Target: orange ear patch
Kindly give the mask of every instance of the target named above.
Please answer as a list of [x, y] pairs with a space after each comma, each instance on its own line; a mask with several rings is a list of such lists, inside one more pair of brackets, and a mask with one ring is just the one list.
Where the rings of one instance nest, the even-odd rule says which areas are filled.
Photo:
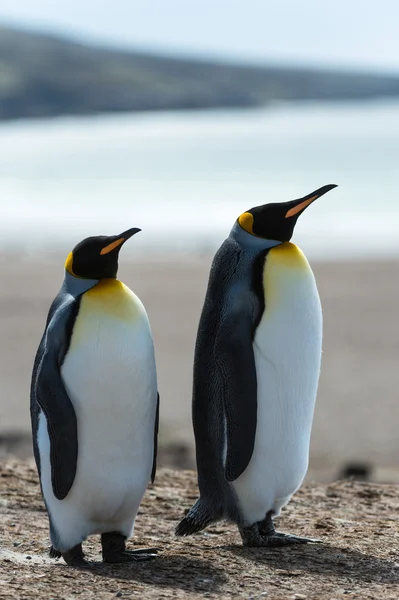
[[252, 214], [248, 212], [244, 212], [246, 213], [241, 214], [238, 220], [239, 225], [250, 234], [255, 235], [253, 231], [253, 225], [254, 219]]
[[65, 269], [69, 274], [74, 275], [73, 268], [73, 254], [71, 251], [68, 255], [64, 265]]
[[125, 241], [123, 237], [122, 237], [117, 240], [111, 243], [105, 247], [100, 251], [100, 255], [104, 255], [107, 254], [123, 243]]
[[285, 218], [288, 218], [294, 216], [299, 212], [305, 208], [311, 203], [319, 197], [316, 195], [308, 199], [295, 206], [289, 210], [288, 211], [285, 216]]

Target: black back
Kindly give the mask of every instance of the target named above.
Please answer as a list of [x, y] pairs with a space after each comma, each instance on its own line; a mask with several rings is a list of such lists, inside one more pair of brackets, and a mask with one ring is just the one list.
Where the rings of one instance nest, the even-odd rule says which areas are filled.
[[265, 259], [270, 247], [254, 246], [245, 247], [230, 236], [223, 244], [215, 256], [211, 269], [205, 301], [200, 320], [195, 351], [193, 398], [193, 422], [196, 444], [198, 479], [201, 495], [212, 502], [213, 507], [224, 504], [220, 511], [235, 519], [236, 506], [228, 483], [238, 478], [247, 467], [253, 453], [257, 419], [257, 383], [255, 361], [252, 345], [256, 330], [264, 311], [263, 272]]

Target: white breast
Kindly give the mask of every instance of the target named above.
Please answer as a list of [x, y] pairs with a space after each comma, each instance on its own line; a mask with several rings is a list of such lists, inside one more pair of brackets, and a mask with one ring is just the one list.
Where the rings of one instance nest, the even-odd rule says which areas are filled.
[[[78, 461], [75, 481], [66, 499], [60, 502], [53, 496], [49, 472], [49, 462], [45, 456], [42, 471], [43, 491], [53, 519], [67, 545], [75, 541], [73, 531], [81, 530], [81, 540], [91, 533], [113, 530], [110, 525], [129, 536], [137, 510], [150, 478], [153, 459], [154, 429], [157, 393], [156, 370], [152, 338], [147, 316], [143, 306], [137, 297], [124, 286], [118, 289], [112, 286], [108, 289], [92, 290], [84, 295], [68, 353], [61, 370], [63, 381], [76, 413], [78, 426]], [[42, 414], [39, 432], [43, 448], [47, 443], [47, 428]]]
[[258, 399], [257, 428], [253, 455], [247, 469], [233, 484], [246, 522], [251, 524], [264, 518], [269, 510], [277, 514], [301, 484], [307, 469], [311, 429], [320, 369], [322, 332], [322, 316], [320, 302], [313, 274], [303, 254], [295, 245], [287, 243], [270, 250], [267, 256], [264, 273], [265, 311], [258, 327], [253, 344], [258, 382]]

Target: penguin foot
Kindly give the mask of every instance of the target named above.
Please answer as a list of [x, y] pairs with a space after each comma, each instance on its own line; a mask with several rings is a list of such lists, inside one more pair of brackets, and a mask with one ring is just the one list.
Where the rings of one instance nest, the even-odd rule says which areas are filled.
[[283, 533], [273, 532], [267, 535], [261, 535], [256, 523], [253, 526], [239, 529], [243, 541], [243, 545], [247, 547], [281, 547], [289, 545], [301, 544], [305, 544], [309, 542], [320, 542], [321, 540], [312, 539]]
[[80, 543], [70, 550], [66, 552], [62, 553], [62, 556], [68, 566], [79, 567], [88, 567], [89, 563], [84, 559], [84, 554]]
[[275, 532], [275, 534], [274, 535], [283, 540], [287, 540], [281, 545], [297, 544], [316, 543], [322, 543], [322, 539], [311, 538], [290, 534]]
[[[136, 562], [152, 560], [156, 558], [157, 554], [153, 552], [146, 552], [142, 549], [138, 554], [134, 551], [127, 551], [116, 553], [107, 553], [103, 558], [103, 563], [115, 564], [119, 563]], [[147, 550], [153, 550], [152, 548]]]
[[135, 555], [150, 554], [156, 554], [162, 549], [158, 548], [144, 548], [142, 549], [126, 550], [127, 553]]
[[258, 522], [248, 527], [240, 527], [239, 529], [244, 546], [249, 547], [280, 547], [290, 545], [305, 544], [310, 542], [317, 543], [321, 543], [322, 540], [292, 535], [290, 534], [276, 532], [274, 526], [272, 518], [272, 512], [269, 512], [263, 521]]
[[261, 542], [260, 546], [265, 547], [280, 547], [290, 545], [301, 544], [305, 544], [311, 541], [315, 541], [308, 538], [306, 538], [288, 534], [280, 533], [275, 532], [273, 535], [261, 537]]
[[117, 532], [110, 532], [101, 535], [103, 562], [113, 564], [118, 563], [135, 562], [151, 560], [157, 557], [158, 548], [154, 548], [131, 550], [126, 550], [126, 537]]

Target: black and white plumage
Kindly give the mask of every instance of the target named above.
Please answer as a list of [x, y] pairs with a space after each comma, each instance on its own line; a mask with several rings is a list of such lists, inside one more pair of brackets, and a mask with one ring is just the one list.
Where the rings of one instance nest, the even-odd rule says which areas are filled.
[[280, 545], [305, 541], [301, 538], [275, 533], [272, 520], [300, 486], [307, 470], [311, 428], [321, 363], [322, 317], [320, 301], [314, 277], [307, 260], [299, 248], [289, 242], [298, 216], [309, 204], [335, 186], [326, 186], [303, 198], [286, 203], [266, 205], [252, 209], [239, 217], [230, 234], [216, 254], [211, 268], [205, 301], [199, 325], [195, 353], [193, 393], [193, 416], [200, 497], [176, 529], [176, 535], [188, 535], [198, 532], [212, 522], [225, 518], [237, 523], [245, 546]]
[[42, 491], [49, 517], [53, 557], [62, 555], [69, 564], [83, 564], [82, 542], [91, 534], [102, 534], [104, 561], [113, 562], [151, 558], [155, 553], [129, 554], [125, 547], [125, 539], [131, 535], [137, 511], [149, 480], [155, 473], [159, 402], [153, 344], [149, 322], [144, 306], [134, 293], [116, 278], [118, 252], [123, 242], [139, 230], [133, 229], [117, 236], [90, 238], [80, 243], [68, 257], [63, 285], [50, 309], [44, 334], [35, 359], [31, 388], [31, 409], [34, 452], [39, 473]]

